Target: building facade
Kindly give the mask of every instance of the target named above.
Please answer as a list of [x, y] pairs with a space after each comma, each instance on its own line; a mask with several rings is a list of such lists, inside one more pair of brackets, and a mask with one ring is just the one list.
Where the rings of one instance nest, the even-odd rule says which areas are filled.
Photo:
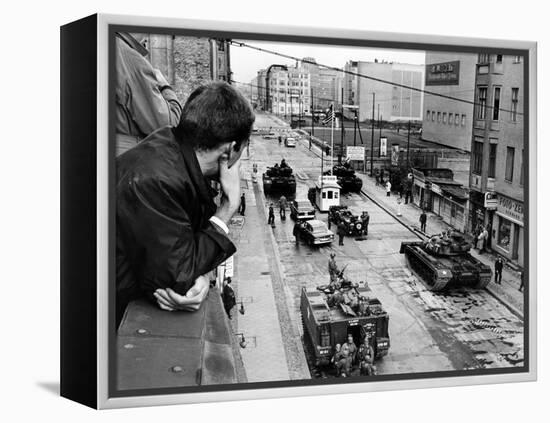
[[487, 227], [490, 235], [488, 242], [490, 248], [515, 263], [523, 266], [524, 236], [524, 119], [524, 60], [522, 56], [513, 56], [498, 54], [479, 54], [476, 66], [475, 101], [471, 152], [470, 203], [471, 203], [470, 218], [472, 231], [481, 226]]
[[307, 68], [297, 64], [296, 66], [276, 65], [271, 65], [268, 69], [258, 71], [257, 82], [258, 80], [258, 104], [261, 105], [262, 109], [278, 115], [288, 117], [309, 114], [311, 109], [311, 79], [310, 74]]
[[[475, 81], [477, 58], [477, 54], [426, 52], [425, 79], [425, 90], [441, 96], [424, 93], [422, 139], [467, 152], [471, 151], [475, 88]], [[452, 99], [442, 96], [454, 97]]]
[[[374, 110], [374, 118], [389, 121], [403, 121], [407, 120], [418, 121], [422, 120], [422, 109], [423, 95], [421, 91], [424, 87], [424, 67], [420, 65], [384, 62], [374, 61], [374, 62], [348, 61], [344, 67], [345, 71], [376, 78], [390, 83], [382, 82], [347, 73], [345, 74], [343, 83], [345, 102], [350, 105], [355, 105], [359, 107], [358, 115], [360, 122], [372, 119]], [[406, 88], [412, 87], [418, 90]]]
[[180, 101], [184, 103], [191, 92], [201, 85], [213, 80], [220, 80], [231, 82], [230, 53], [230, 45], [228, 41], [198, 37], [151, 34], [132, 34], [136, 39], [146, 47], [149, 52], [147, 58], [153, 66], [161, 71], [173, 88]]

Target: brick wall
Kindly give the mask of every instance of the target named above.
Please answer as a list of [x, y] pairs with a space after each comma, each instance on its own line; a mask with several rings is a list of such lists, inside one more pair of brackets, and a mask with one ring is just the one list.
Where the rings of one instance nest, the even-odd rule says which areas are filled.
[[174, 89], [178, 97], [183, 103], [194, 89], [205, 83], [209, 82], [212, 78], [211, 61], [211, 51], [210, 44], [207, 38], [176, 36], [174, 40], [174, 45], [173, 52], [174, 56], [173, 60], [174, 64]]

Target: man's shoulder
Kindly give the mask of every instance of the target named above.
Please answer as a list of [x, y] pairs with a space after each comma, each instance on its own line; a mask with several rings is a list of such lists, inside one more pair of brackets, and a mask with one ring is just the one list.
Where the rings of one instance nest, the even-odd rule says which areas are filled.
[[186, 180], [187, 170], [185, 162], [178, 144], [172, 132], [172, 128], [167, 126], [156, 130], [135, 147], [118, 157], [116, 162], [117, 170], [117, 181], [119, 184], [126, 181], [148, 186], [155, 185], [165, 185], [180, 184], [182, 180]]

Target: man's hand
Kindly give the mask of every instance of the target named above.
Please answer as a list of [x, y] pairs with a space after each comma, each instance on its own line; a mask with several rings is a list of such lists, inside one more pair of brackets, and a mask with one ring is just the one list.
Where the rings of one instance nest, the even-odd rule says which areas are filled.
[[220, 171], [220, 177], [219, 179], [223, 193], [221, 204], [215, 215], [227, 224], [238, 208], [240, 203], [240, 158], [229, 168], [229, 162], [227, 157], [223, 157], [219, 159]]
[[175, 311], [179, 310], [186, 311], [194, 311], [198, 310], [209, 292], [209, 282], [208, 278], [204, 276], [201, 276], [196, 279], [194, 284], [185, 295], [180, 295], [170, 288], [162, 289], [158, 289], [154, 292], [154, 296], [160, 308], [169, 311]]

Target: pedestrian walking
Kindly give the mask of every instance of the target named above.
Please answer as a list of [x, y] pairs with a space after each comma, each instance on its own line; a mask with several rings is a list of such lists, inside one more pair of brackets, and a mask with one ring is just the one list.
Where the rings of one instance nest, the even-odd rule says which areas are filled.
[[337, 232], [339, 239], [339, 245], [342, 246], [344, 245], [344, 242], [343, 242], [346, 231], [345, 226], [343, 222], [340, 222], [338, 225]]
[[421, 231], [425, 233], [426, 231], [426, 226], [427, 216], [424, 209], [422, 212], [419, 219], [421, 228]]
[[279, 134], [278, 139], [278, 140], [279, 146], [280, 146], [282, 142], [282, 138]]
[[270, 203], [268, 214], [268, 221], [267, 223], [271, 225], [272, 227], [276, 226], [274, 224], [274, 214], [273, 203]]
[[379, 186], [380, 184], [380, 172], [378, 168], [376, 168], [375, 173], [376, 186]]
[[397, 198], [397, 216], [402, 216], [402, 210], [401, 212], [402, 206], [402, 200], [401, 198]]
[[495, 272], [495, 283], [500, 284], [501, 284], [502, 277], [503, 261], [501, 257], [498, 257], [496, 261], [495, 262], [494, 268]]
[[520, 280], [520, 286], [518, 290], [521, 292], [523, 291], [524, 285], [524, 272], [522, 271], [519, 272]]
[[232, 308], [236, 305], [236, 297], [233, 288], [229, 285], [232, 281], [230, 277], [227, 277], [222, 292], [222, 300], [224, 308], [227, 314], [229, 319], [231, 319], [231, 312]]
[[295, 238], [295, 244], [298, 245], [299, 245], [299, 223], [296, 221], [293, 228], [293, 235]]
[[246, 203], [245, 199], [245, 195], [243, 192], [240, 199], [239, 213], [243, 216], [245, 215]]
[[486, 243], [488, 235], [486, 228], [483, 228], [478, 238], [479, 248], [479, 252], [480, 254], [485, 252], [486, 250]]
[[285, 196], [283, 195], [282, 195], [279, 200], [279, 204], [280, 218], [282, 220], [286, 220], [286, 214], [287, 200]]
[[312, 145], [312, 141], [310, 136], [309, 141], [309, 150], [311, 150]]
[[390, 197], [392, 184], [391, 183], [389, 179], [388, 180], [386, 183], [386, 193], [387, 197]]

